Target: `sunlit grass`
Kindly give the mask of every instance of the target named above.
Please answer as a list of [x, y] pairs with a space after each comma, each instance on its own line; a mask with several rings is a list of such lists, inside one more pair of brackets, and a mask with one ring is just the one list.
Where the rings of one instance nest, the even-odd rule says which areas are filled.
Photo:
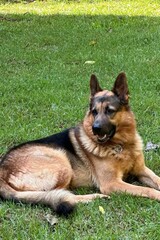
[[[104, 1], [100, 0], [94, 1], [88, 1], [84, 0], [78, 1], [48, 1], [42, 1], [28, 2], [23, 1], [19, 3], [12, 4], [12, 8], [9, 8], [10, 4], [9, 0], [5, 5], [1, 6], [1, 13], [19, 14], [23, 14], [27, 12], [33, 14], [44, 15], [57, 14], [74, 15], [72, 14], [79, 15], [106, 15], [111, 14], [115, 15], [140, 16], [159, 16], [160, 12], [159, 5], [159, 1], [141, 0], [142, 1], [136, 0], [123, 0], [119, 1], [115, 0]], [[24, 2], [26, 4], [21, 4]]]

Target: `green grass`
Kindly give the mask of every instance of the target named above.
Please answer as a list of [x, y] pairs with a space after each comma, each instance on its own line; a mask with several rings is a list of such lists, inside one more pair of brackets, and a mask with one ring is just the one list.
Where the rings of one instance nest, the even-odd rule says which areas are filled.
[[[104, 1], [36, 1], [31, 3], [23, 2], [16, 3], [5, 1], [0, 5], [0, 41], [1, 45], [0, 52], [1, 67], [0, 72], [0, 107], [1, 111], [0, 118], [0, 154], [4, 154], [7, 149], [15, 144], [28, 140], [48, 135], [74, 125], [82, 119], [88, 106], [90, 74], [96, 73], [103, 87], [111, 88], [114, 80], [120, 71], [125, 71], [128, 77], [131, 96], [131, 106], [135, 113], [139, 132], [143, 138], [145, 144], [149, 141], [159, 144], [160, 126], [160, 110], [159, 106], [160, 98], [160, 49], [159, 45], [160, 39], [160, 0]], [[0, 239], [6, 240], [15, 239], [77, 239], [105, 239], [119, 240], [144, 239], [151, 239], [158, 240], [160, 235], [160, 206], [158, 202], [122, 194], [121, 195], [113, 194], [110, 200], [98, 200], [86, 205], [79, 204], [76, 211], [69, 219], [60, 218], [56, 226], [50, 226], [44, 217], [52, 210], [39, 206], [33, 206], [22, 204], [17, 204], [7, 201], [0, 201]], [[160, 175], [160, 152], [151, 151], [145, 154], [147, 165]], [[99, 213], [99, 206], [103, 206], [105, 214]], [[78, 192], [92, 192], [92, 190], [82, 189]], [[95, 64], [85, 64], [86, 61], [95, 61]]]

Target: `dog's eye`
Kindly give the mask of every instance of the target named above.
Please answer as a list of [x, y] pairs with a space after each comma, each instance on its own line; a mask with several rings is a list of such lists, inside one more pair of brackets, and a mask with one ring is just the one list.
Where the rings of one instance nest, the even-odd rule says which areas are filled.
[[110, 115], [114, 113], [115, 113], [115, 109], [111, 108], [108, 108], [107, 106], [105, 113]]
[[96, 116], [98, 113], [96, 109], [93, 109], [92, 112], [93, 116]]

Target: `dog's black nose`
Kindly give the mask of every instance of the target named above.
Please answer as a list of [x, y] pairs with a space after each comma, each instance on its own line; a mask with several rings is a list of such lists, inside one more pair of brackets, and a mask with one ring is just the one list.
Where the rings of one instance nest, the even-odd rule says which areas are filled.
[[95, 135], [98, 134], [100, 134], [101, 130], [101, 127], [99, 123], [94, 123], [92, 127], [92, 130]]

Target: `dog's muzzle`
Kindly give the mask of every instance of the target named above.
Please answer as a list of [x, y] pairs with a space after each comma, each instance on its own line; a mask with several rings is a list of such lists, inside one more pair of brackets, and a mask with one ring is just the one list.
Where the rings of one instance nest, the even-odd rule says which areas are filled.
[[92, 127], [93, 134], [97, 136], [97, 139], [99, 143], [104, 143], [106, 142], [113, 137], [116, 131], [116, 127], [115, 125], [111, 125], [107, 128], [105, 128], [98, 123], [95, 122]]

